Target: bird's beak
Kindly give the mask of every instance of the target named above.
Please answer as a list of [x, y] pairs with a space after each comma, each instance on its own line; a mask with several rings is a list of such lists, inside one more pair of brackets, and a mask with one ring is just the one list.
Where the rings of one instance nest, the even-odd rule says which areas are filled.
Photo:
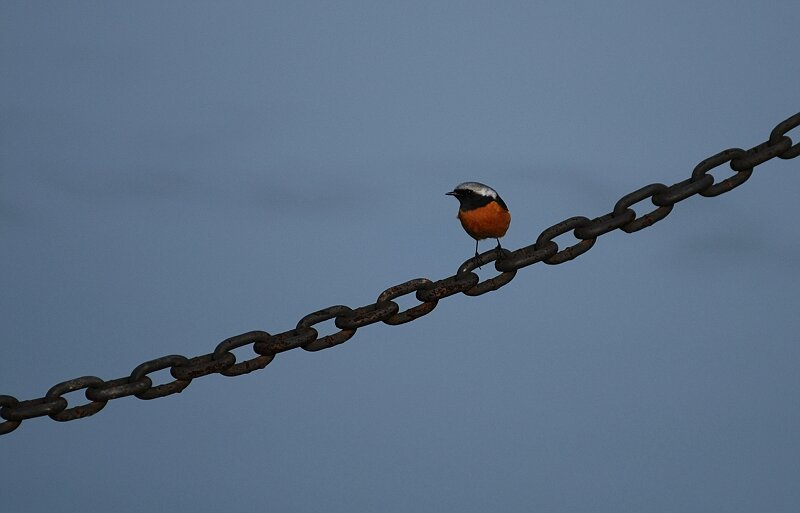
[[455, 196], [455, 192], [453, 191], [449, 192], [447, 192], [446, 195], [451, 195]]

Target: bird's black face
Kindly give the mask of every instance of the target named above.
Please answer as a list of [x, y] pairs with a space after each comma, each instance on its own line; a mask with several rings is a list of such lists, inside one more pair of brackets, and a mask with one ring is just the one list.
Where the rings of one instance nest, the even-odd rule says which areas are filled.
[[457, 189], [445, 194], [453, 196], [459, 201], [461, 210], [470, 210], [484, 206], [491, 202], [494, 198], [479, 194], [477, 192], [467, 189]]

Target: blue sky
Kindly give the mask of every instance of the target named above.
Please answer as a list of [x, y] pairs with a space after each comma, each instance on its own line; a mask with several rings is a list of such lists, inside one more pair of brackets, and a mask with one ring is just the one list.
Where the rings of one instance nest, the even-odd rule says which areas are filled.
[[[416, 277], [449, 277], [474, 249], [455, 218], [457, 203], [443, 194], [466, 179], [489, 183], [502, 195], [514, 215], [504, 246], [514, 249], [532, 243], [543, 229], [572, 215], [605, 215], [620, 197], [648, 183], [682, 181], [699, 161], [730, 146], [747, 148], [764, 141], [775, 124], [798, 111], [798, 68], [792, 57], [800, 15], [793, 2], [223, 2], [4, 2], [0, 4], [0, 313], [5, 341], [0, 356], [0, 393], [27, 399], [42, 396], [54, 383], [81, 376], [122, 377], [143, 361], [169, 354], [200, 355], [231, 335], [257, 329], [281, 333], [309, 312], [335, 304], [368, 305], [383, 289]], [[184, 393], [153, 401], [118, 399], [92, 418], [66, 423], [34, 418], [0, 439], [5, 464], [3, 502], [12, 511], [54, 511], [67, 499], [89, 511], [195, 510], [358, 511], [728, 511], [796, 512], [800, 501], [798, 290], [800, 231], [796, 218], [800, 159], [761, 165], [746, 184], [718, 198], [689, 198], [660, 223], [635, 235], [616, 232], [602, 237], [590, 252], [567, 265], [527, 267], [500, 291], [475, 298], [459, 295], [442, 301], [431, 314], [405, 326], [366, 326], [343, 346], [319, 352], [289, 351], [259, 372], [236, 378], [213, 376], [195, 380]]]

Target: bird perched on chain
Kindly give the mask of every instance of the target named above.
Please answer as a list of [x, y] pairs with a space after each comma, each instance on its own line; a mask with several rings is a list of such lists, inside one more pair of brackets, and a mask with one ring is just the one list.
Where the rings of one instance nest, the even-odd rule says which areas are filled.
[[510, 224], [511, 216], [507, 206], [494, 189], [484, 184], [476, 182], [465, 182], [456, 186], [453, 191], [445, 193], [455, 197], [460, 204], [457, 216], [467, 234], [476, 240], [475, 256], [478, 257], [478, 241], [494, 237], [497, 241], [497, 248], [501, 248], [499, 239], [504, 236]]

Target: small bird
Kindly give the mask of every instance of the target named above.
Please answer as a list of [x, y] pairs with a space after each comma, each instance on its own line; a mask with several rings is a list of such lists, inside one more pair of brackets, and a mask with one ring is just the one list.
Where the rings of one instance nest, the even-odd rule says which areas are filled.
[[466, 232], [476, 240], [475, 256], [478, 257], [478, 240], [493, 238], [497, 239], [497, 248], [501, 248], [499, 238], [504, 236], [510, 224], [511, 216], [507, 206], [494, 189], [486, 185], [476, 182], [465, 182], [456, 186], [454, 190], [445, 194], [455, 196], [460, 204], [457, 216]]

